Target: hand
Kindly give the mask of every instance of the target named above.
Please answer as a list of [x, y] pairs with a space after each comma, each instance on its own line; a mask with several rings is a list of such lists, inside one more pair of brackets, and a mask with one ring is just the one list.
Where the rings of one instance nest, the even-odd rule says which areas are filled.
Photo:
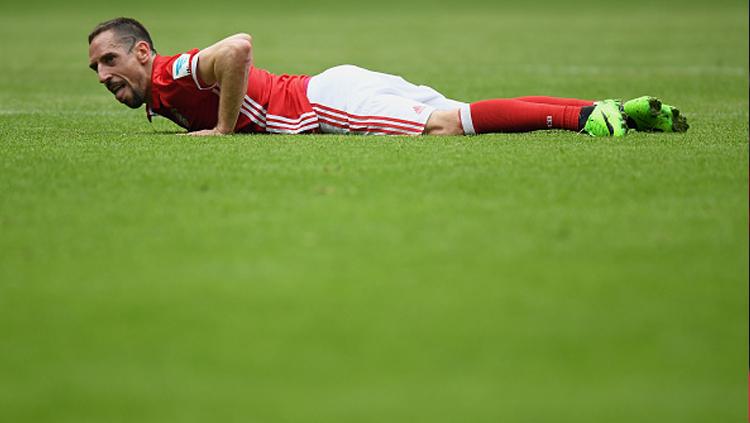
[[198, 131], [190, 132], [182, 134], [182, 135], [193, 136], [216, 136], [231, 135], [231, 132], [224, 132], [220, 131], [216, 128], [211, 128], [213, 129], [207, 129]]

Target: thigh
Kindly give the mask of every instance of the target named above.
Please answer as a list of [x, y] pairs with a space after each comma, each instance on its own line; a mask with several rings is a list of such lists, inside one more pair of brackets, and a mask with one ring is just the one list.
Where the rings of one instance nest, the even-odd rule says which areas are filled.
[[442, 107], [457, 108], [438, 92], [428, 87], [414, 85], [400, 77], [372, 71], [349, 65], [343, 65], [331, 69], [312, 78], [308, 87], [308, 98], [319, 119], [322, 132], [341, 133], [402, 135], [417, 135], [423, 133], [426, 122], [433, 111]]

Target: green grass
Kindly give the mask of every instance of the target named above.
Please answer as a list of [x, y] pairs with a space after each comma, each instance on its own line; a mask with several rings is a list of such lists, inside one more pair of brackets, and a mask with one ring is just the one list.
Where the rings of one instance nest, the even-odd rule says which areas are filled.
[[[0, 81], [0, 422], [547, 422], [738, 422], [747, 419], [748, 293], [748, 25], [746, 2], [633, 2], [615, 11], [593, 2], [504, 5], [489, 1], [451, 5], [422, 1], [361, 6], [330, 1], [237, 7], [220, 0], [205, 13], [192, 1], [166, 6], [141, 1], [117, 8], [79, 1], [63, 7], [32, 1], [0, 15], [4, 74]], [[162, 122], [150, 127], [143, 113], [117, 105], [87, 68], [85, 35], [97, 22], [122, 14], [138, 16], [149, 26], [160, 53], [175, 54], [242, 30], [254, 34], [256, 64], [272, 71], [314, 74], [339, 63], [352, 63], [405, 76], [463, 100], [538, 94], [590, 98], [657, 95], [679, 106], [692, 123], [687, 134], [631, 134], [620, 140], [596, 139], [562, 131], [447, 138], [304, 136], [244, 136], [198, 139], [169, 134], [175, 128]]]

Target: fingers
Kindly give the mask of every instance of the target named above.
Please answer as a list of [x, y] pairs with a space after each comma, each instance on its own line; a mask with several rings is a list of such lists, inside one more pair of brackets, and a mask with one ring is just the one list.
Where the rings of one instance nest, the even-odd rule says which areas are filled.
[[190, 132], [179, 134], [182, 136], [218, 136], [229, 135], [220, 132], [215, 129], [205, 129], [207, 130], [203, 130]]

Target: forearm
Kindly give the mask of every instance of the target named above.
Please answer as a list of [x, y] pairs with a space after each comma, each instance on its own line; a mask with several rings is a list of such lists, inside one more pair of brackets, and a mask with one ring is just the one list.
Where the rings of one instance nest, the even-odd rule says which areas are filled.
[[247, 92], [248, 76], [249, 69], [252, 63], [252, 57], [250, 43], [246, 45], [236, 44], [227, 48], [225, 52], [217, 58], [214, 67], [216, 78], [220, 88], [220, 96], [216, 129], [220, 133], [228, 134], [233, 132], [237, 122], [243, 100]]

